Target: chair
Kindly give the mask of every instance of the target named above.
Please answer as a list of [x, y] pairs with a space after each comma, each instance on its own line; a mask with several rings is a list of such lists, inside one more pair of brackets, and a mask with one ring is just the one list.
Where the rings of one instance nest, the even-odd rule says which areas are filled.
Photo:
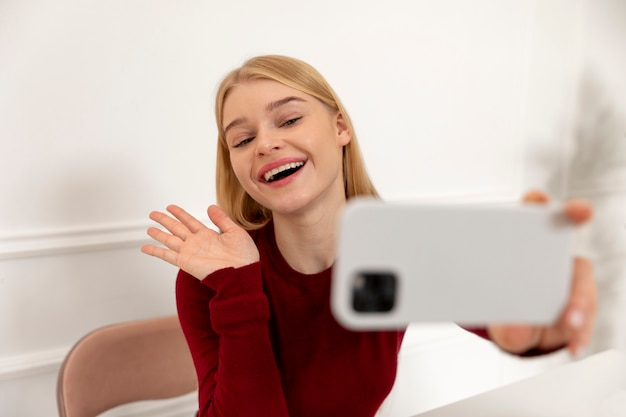
[[92, 331], [77, 342], [66, 356], [58, 374], [57, 389], [57, 403], [60, 417], [94, 417], [101, 413], [117, 406], [137, 401], [173, 398], [197, 390], [196, 374], [189, 351], [178, 321], [177, 315], [159, 318], [134, 321], [106, 326]]

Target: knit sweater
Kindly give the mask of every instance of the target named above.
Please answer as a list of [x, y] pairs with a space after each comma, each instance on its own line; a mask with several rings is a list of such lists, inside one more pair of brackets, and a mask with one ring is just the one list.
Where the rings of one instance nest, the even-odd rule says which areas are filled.
[[312, 275], [299, 273], [289, 266], [277, 248], [272, 223], [265, 227], [250, 233], [260, 252], [260, 261], [244, 267], [218, 270], [200, 281], [183, 271], [179, 272], [176, 288], [178, 313], [196, 368], [199, 386], [199, 416], [338, 417], [373, 417], [395, 381], [398, 354], [404, 331], [353, 332], [341, 327], [330, 313], [330, 296], [331, 268]]

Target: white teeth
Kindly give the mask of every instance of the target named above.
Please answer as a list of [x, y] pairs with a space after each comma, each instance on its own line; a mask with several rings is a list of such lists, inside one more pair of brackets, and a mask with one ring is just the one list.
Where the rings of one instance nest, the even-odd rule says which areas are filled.
[[269, 181], [277, 174], [285, 170], [297, 168], [304, 165], [304, 162], [291, 162], [293, 163], [288, 163], [273, 169], [265, 173], [264, 176], [265, 181]]

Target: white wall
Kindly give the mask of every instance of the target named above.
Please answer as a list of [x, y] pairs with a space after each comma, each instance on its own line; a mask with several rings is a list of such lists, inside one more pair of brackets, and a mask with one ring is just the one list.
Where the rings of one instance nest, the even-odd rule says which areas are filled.
[[[596, 275], [601, 301], [598, 313], [599, 318], [592, 347], [595, 351], [617, 346], [626, 350], [626, 325], [622, 322], [626, 314], [626, 76], [626, 47], [626, 2], [619, 0], [601, 0], [590, 3], [586, 17], [586, 31], [583, 69], [578, 89], [577, 111], [574, 125], [574, 134], [571, 140], [571, 161], [569, 169], [563, 177], [569, 179], [563, 188], [566, 196], [584, 196], [593, 202], [596, 213], [594, 222], [587, 232], [588, 251], [596, 263]], [[552, 175], [557, 178], [562, 173], [556, 172]]]
[[[219, 77], [251, 55], [278, 52], [302, 58], [317, 67], [338, 91], [354, 120], [370, 171], [382, 194], [388, 199], [429, 198], [509, 200], [517, 197], [525, 187], [563, 182], [572, 159], [572, 122], [577, 110], [574, 101], [585, 63], [585, 44], [610, 35], [587, 29], [602, 26], [620, 0], [598, 2], [554, 0], [337, 1], [323, 0], [297, 5], [283, 0], [214, 2], [135, 0], [90, 1], [4, 0], [0, 4], [0, 173], [0, 350], [0, 415], [5, 416], [55, 416], [54, 378], [57, 367], [72, 343], [92, 328], [112, 322], [174, 313], [173, 268], [139, 254], [149, 212], [174, 201], [200, 216], [215, 197], [213, 184], [215, 135], [211, 104]], [[510, 363], [489, 346], [449, 327], [416, 328], [402, 356], [403, 363], [397, 389], [384, 410], [388, 415], [403, 416], [489, 388], [540, 368]], [[593, 59], [600, 69], [624, 62], [618, 45]], [[454, 387], [431, 383], [450, 373], [460, 382]], [[470, 363], [486, 365], [480, 381]], [[588, 9], [595, 10], [591, 24], [584, 19]], [[624, 20], [615, 17], [620, 33], [623, 37]], [[537, 155], [550, 155], [548, 166]], [[624, 72], [612, 71], [613, 81]], [[553, 188], [566, 196], [564, 186]]]

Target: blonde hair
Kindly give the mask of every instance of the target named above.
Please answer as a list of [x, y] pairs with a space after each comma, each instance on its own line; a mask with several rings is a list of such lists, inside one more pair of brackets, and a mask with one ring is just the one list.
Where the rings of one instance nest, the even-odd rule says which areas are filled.
[[239, 68], [227, 74], [220, 84], [215, 98], [215, 114], [218, 132], [216, 171], [216, 184], [217, 204], [236, 222], [248, 230], [259, 229], [271, 220], [271, 211], [257, 203], [243, 188], [236, 177], [231, 165], [228, 146], [225, 138], [223, 120], [223, 105], [231, 90], [239, 84], [248, 80], [265, 79], [276, 81], [314, 97], [332, 109], [342, 114], [345, 122], [352, 136], [350, 141], [343, 149], [343, 177], [346, 199], [357, 196], [379, 196], [367, 173], [352, 123], [343, 105], [334, 91], [317, 70], [303, 61], [289, 57], [277, 55], [268, 55], [255, 57], [247, 61]]

